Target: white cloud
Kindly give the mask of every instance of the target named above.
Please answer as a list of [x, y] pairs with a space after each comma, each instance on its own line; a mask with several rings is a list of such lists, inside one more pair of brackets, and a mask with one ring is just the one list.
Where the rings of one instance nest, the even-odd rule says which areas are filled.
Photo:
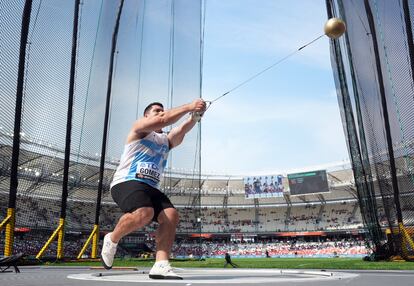
[[342, 160], [347, 158], [347, 154], [344, 137], [337, 104], [334, 100], [328, 101], [320, 100], [302, 100], [298, 102], [286, 101], [278, 101], [278, 109], [272, 109], [270, 101], [266, 104], [254, 102], [237, 102], [218, 104], [206, 114], [203, 123], [202, 149], [203, 153], [203, 168], [207, 171], [219, 171], [232, 174], [246, 174], [254, 171], [267, 173], [276, 169], [281, 170]]
[[[232, 51], [241, 51], [247, 56], [260, 54], [264, 57], [276, 60], [294, 51], [323, 33], [323, 27], [327, 18], [323, 1], [314, 2], [308, 1], [291, 1], [287, 3], [283, 1], [261, 1], [259, 5], [255, 5], [249, 1], [239, 1], [239, 6], [251, 7], [249, 11], [228, 3], [214, 2], [209, 9], [224, 9], [221, 15], [227, 14], [226, 16], [210, 19], [207, 10], [207, 20], [206, 45], [210, 44], [219, 49], [226, 49]], [[330, 68], [330, 62], [327, 56], [328, 46], [328, 39], [324, 37], [301, 51], [293, 60], [310, 65], [316, 65], [325, 69]], [[210, 38], [216, 38], [210, 42]]]
[[[231, 94], [214, 103], [203, 119], [202, 160], [204, 170], [232, 174], [270, 173], [275, 170], [284, 170], [344, 160], [348, 157], [331, 69], [328, 40], [324, 37], [301, 51], [278, 67], [266, 72]], [[321, 34], [327, 17], [324, 1], [255, 1], [251, 0], [235, 1], [221, 1], [209, 0], [207, 6], [205, 59], [204, 66], [204, 85], [203, 98], [211, 100], [265, 68]]]

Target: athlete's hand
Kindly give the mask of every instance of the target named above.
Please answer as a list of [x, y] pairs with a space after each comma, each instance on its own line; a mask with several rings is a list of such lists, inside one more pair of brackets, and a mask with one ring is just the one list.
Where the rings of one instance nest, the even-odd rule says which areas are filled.
[[199, 122], [202, 118], [203, 114], [204, 116], [204, 111], [203, 113], [197, 112], [192, 112], [191, 115], [191, 120], [196, 121], [194, 122]]
[[205, 112], [206, 108], [206, 102], [200, 98], [196, 99], [191, 103], [191, 109], [193, 113], [197, 113], [196, 112], [201, 114]]

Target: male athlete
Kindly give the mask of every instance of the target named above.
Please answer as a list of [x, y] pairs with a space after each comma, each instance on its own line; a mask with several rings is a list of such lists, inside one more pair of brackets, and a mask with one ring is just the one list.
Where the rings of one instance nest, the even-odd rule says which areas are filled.
[[[162, 103], [155, 102], [148, 105], [144, 111], [144, 117], [136, 121], [129, 132], [121, 159], [111, 184], [111, 194], [114, 200], [124, 213], [120, 218], [113, 231], [105, 235], [101, 255], [102, 263], [106, 269], [111, 269], [116, 251], [117, 245], [121, 238], [155, 221], [159, 224], [156, 234], [156, 261], [149, 273], [149, 277], [153, 279], [183, 279], [173, 271], [168, 260], [174, 239], [179, 218], [178, 213], [166, 195], [159, 190], [160, 179], [167, 160], [169, 150], [181, 144], [186, 133], [190, 131], [200, 119], [206, 108], [206, 103], [201, 99], [197, 99], [192, 102], [176, 108], [164, 110]], [[173, 124], [188, 113], [192, 114], [180, 125], [172, 129], [169, 134], [163, 133], [162, 128]]]

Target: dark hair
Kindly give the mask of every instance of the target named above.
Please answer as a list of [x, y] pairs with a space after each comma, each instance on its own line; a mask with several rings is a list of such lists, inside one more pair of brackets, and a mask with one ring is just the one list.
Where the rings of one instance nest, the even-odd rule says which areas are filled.
[[157, 102], [152, 102], [154, 103], [150, 103], [145, 109], [143, 114], [145, 115], [148, 111], [150, 111], [153, 106], [158, 105], [156, 106], [161, 106], [163, 109], [164, 107], [161, 103]]

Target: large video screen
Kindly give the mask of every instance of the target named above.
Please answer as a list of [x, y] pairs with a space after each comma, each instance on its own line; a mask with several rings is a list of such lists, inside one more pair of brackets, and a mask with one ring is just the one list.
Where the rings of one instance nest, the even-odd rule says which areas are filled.
[[275, 197], [279, 197], [283, 196], [284, 187], [282, 183], [283, 175], [268, 175], [270, 176], [265, 176], [247, 177], [243, 178], [245, 189], [245, 198], [258, 198]]
[[290, 195], [303, 195], [308, 194], [329, 192], [329, 188], [327, 178], [326, 170], [317, 170], [319, 171], [304, 172], [302, 173], [288, 174], [288, 178], [290, 193]]

